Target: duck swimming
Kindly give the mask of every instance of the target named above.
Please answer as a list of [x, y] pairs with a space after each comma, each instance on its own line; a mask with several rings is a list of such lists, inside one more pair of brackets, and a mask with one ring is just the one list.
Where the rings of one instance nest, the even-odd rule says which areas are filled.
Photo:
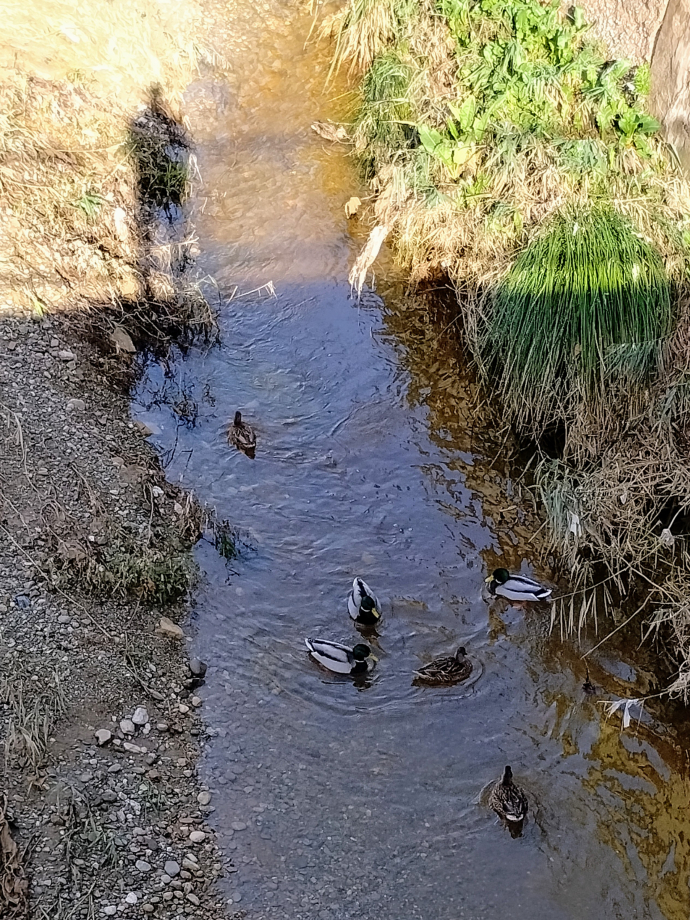
[[472, 661], [468, 658], [464, 647], [460, 647], [454, 656], [439, 657], [420, 669], [414, 672], [416, 679], [429, 683], [440, 684], [453, 684], [467, 679], [471, 674], [473, 667]]
[[367, 584], [361, 578], [356, 577], [353, 582], [353, 586], [348, 598], [348, 611], [351, 618], [362, 625], [369, 626], [376, 625], [381, 616], [381, 610], [380, 603]]
[[336, 673], [356, 675], [363, 674], [373, 669], [376, 660], [371, 653], [369, 646], [359, 643], [351, 649], [345, 645], [325, 640], [306, 638], [305, 643], [310, 653], [317, 662], [327, 669]]
[[494, 811], [503, 819], [514, 824], [521, 822], [525, 819], [528, 811], [528, 803], [526, 795], [523, 789], [513, 781], [512, 768], [506, 765], [502, 779], [495, 784], [490, 793], [489, 804]]
[[515, 602], [535, 602], [547, 600], [552, 593], [552, 589], [544, 587], [531, 578], [521, 575], [511, 575], [506, 568], [497, 568], [486, 580], [490, 594], [494, 596], [499, 596]]
[[241, 450], [248, 453], [254, 451], [256, 446], [256, 435], [252, 427], [242, 420], [241, 411], [236, 411], [233, 424], [228, 428], [228, 441]]

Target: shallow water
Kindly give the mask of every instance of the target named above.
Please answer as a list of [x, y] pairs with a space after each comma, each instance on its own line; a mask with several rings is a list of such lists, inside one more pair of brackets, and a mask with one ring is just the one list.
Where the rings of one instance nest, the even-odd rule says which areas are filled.
[[[340, 85], [324, 95], [327, 50], [303, 43], [311, 20], [297, 8], [274, 0], [257, 6], [243, 0], [231, 7], [208, 5], [217, 18], [216, 47], [230, 63], [228, 74], [203, 74], [187, 95], [204, 187], [195, 212], [203, 271], [217, 280], [221, 302], [221, 344], [148, 366], [134, 410], [157, 431], [154, 439], [169, 460], [168, 471], [242, 532], [246, 545], [238, 558], [226, 562], [205, 542], [196, 555], [204, 574], [194, 604], [195, 651], [210, 664], [203, 692], [205, 718], [217, 734], [200, 767], [217, 807], [212, 819], [237, 868], [223, 884], [248, 917], [391, 918], [674, 918], [688, 917], [689, 830], [686, 745], [678, 728], [645, 716], [623, 734], [619, 716], [606, 721], [599, 699], [644, 695], [651, 683], [635, 650], [610, 643], [593, 656], [592, 677], [602, 690], [596, 699], [583, 694], [581, 652], [598, 640], [584, 635], [582, 648], [548, 635], [548, 610], [521, 610], [481, 598], [483, 579], [499, 559], [512, 567], [536, 555], [528, 501], [506, 497], [520, 472], [502, 462], [500, 435], [479, 426], [470, 411], [472, 389], [443, 306], [406, 298], [391, 266], [362, 304], [351, 299], [345, 278], [364, 233], [348, 226], [341, 206], [359, 187], [345, 151], [322, 142], [308, 128], [312, 121], [338, 115]], [[347, 616], [345, 599], [354, 574], [363, 575], [382, 597], [385, 616], [373, 644], [380, 663], [366, 686], [325, 674], [305, 654], [304, 635], [356, 642], [360, 638]], [[485, 806], [486, 789], [508, 762], [529, 793], [531, 813], [522, 838], [513, 839]], [[464, 643], [476, 665], [468, 685], [438, 690], [412, 686], [414, 667]], [[224, 430], [237, 407], [257, 428], [259, 442], [255, 461], [228, 448]], [[195, 428], [182, 426], [170, 406], [181, 392], [199, 403]], [[276, 294], [249, 293], [271, 281]]]

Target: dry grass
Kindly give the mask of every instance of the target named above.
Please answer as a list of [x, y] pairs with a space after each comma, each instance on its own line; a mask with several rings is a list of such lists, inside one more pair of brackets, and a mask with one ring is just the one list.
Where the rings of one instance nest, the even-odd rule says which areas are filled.
[[6, 761], [17, 761], [35, 774], [45, 759], [49, 738], [56, 721], [66, 710], [66, 699], [60, 675], [56, 670], [52, 678], [40, 692], [36, 692], [33, 680], [24, 667], [21, 673], [5, 674], [0, 683], [0, 701], [9, 708], [9, 719], [4, 753]]

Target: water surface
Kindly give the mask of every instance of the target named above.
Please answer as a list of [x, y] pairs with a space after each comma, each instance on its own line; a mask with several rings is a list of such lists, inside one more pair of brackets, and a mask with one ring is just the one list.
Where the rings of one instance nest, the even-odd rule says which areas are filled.
[[[200, 767], [217, 807], [212, 819], [237, 868], [223, 884], [248, 917], [409, 918], [686, 918], [688, 913], [687, 757], [679, 732], [648, 717], [622, 735], [620, 721], [606, 720], [598, 699], [642, 695], [651, 685], [638, 652], [611, 643], [593, 657], [592, 676], [603, 691], [597, 700], [583, 694], [582, 648], [548, 635], [548, 610], [521, 610], [482, 598], [483, 578], [500, 561], [547, 578], [550, 572], [534, 567], [539, 542], [528, 543], [538, 525], [509, 483], [521, 472], [503, 461], [502, 437], [472, 413], [473, 386], [445, 310], [428, 299], [408, 298], [390, 265], [362, 303], [351, 298], [346, 274], [366, 230], [347, 225], [342, 204], [361, 189], [345, 150], [329, 146], [310, 131], [310, 122], [341, 113], [344, 82], [323, 93], [328, 51], [305, 41], [310, 17], [291, 3], [211, 5], [217, 50], [230, 62], [228, 72], [202, 73], [187, 95], [204, 187], [194, 207], [203, 272], [218, 280], [221, 344], [150, 364], [137, 396], [136, 413], [158, 431], [155, 439], [170, 460], [168, 471], [244, 535], [246, 547], [236, 560], [226, 561], [206, 542], [197, 549], [203, 577], [194, 602], [195, 649], [209, 664], [203, 711], [217, 735]], [[345, 599], [354, 574], [364, 575], [383, 600], [384, 620], [372, 644], [380, 661], [369, 686], [330, 676], [309, 660], [302, 641], [306, 635], [355, 642], [360, 638], [347, 616]], [[484, 803], [486, 789], [508, 762], [528, 792], [532, 812], [522, 838], [512, 839]], [[464, 643], [476, 665], [469, 685], [433, 691], [412, 686], [412, 671], [435, 655], [452, 652]], [[259, 442], [255, 461], [227, 447], [224, 430], [237, 407], [256, 426]], [[171, 406], [182, 393], [199, 404], [195, 428], [183, 426]], [[584, 649], [598, 640], [583, 635]]]

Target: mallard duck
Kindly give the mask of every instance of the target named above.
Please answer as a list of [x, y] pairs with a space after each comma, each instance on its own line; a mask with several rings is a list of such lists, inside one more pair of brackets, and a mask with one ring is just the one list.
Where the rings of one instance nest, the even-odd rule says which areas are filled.
[[528, 810], [528, 803], [526, 795], [522, 788], [513, 781], [512, 768], [506, 765], [502, 779], [495, 784], [490, 793], [489, 803], [492, 809], [504, 820], [514, 823], [522, 822], [526, 817]]
[[459, 647], [454, 656], [439, 657], [415, 672], [415, 677], [423, 682], [442, 684], [450, 684], [466, 680], [471, 674], [473, 667], [472, 661], [468, 658], [465, 647]]
[[342, 644], [324, 640], [306, 638], [305, 643], [310, 653], [319, 664], [331, 671], [342, 674], [362, 674], [373, 669], [376, 659], [372, 656], [370, 648], [364, 644], [357, 644], [351, 649]]
[[249, 452], [254, 450], [256, 446], [256, 435], [252, 427], [242, 420], [241, 411], [236, 411], [233, 424], [228, 428], [228, 440], [239, 449], [245, 452]]
[[494, 596], [499, 596], [515, 602], [535, 602], [547, 600], [551, 594], [552, 589], [544, 587], [534, 580], [526, 576], [510, 574], [506, 568], [497, 568], [486, 580], [489, 592]]
[[353, 582], [353, 586], [348, 598], [348, 611], [351, 618], [362, 625], [371, 626], [375, 625], [381, 617], [381, 608], [378, 599], [364, 581], [357, 576]]

